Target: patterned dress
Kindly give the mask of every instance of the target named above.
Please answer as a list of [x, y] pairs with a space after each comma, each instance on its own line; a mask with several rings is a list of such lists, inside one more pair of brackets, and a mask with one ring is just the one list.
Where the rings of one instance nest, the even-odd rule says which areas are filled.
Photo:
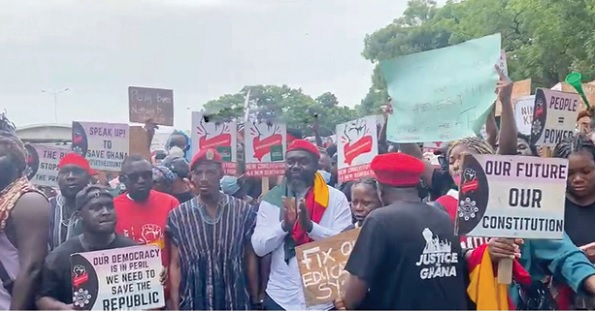
[[256, 221], [256, 210], [245, 202], [221, 193], [217, 216], [213, 219], [207, 214], [206, 207], [196, 197], [184, 203], [170, 213], [168, 218], [166, 231], [171, 241], [178, 249], [180, 258], [181, 272], [180, 295], [180, 310], [242, 310], [251, 309], [244, 255], [244, 243], [249, 243]]

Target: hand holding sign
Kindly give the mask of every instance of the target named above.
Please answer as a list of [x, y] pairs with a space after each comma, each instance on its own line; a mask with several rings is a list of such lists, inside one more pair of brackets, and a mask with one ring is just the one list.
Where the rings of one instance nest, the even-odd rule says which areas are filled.
[[521, 245], [525, 242], [521, 239], [515, 239], [495, 238], [491, 238], [488, 243], [488, 249], [491, 259], [496, 262], [502, 259], [511, 259], [520, 258], [521, 255], [519, 245]]
[[335, 299], [333, 302], [335, 311], [336, 310], [346, 310], [346, 308], [343, 299]]
[[512, 80], [508, 77], [498, 65], [495, 65], [495, 69], [497, 72], [499, 76], [499, 80], [497, 83], [497, 89], [496, 91], [498, 95], [500, 102], [510, 102], [510, 100], [512, 96], [513, 84]]
[[155, 130], [160, 128], [159, 127], [153, 120], [154, 119], [150, 119], [148, 120], [147, 120], [144, 126], [145, 130], [150, 134], [154, 134]]
[[584, 252], [587, 257], [591, 262], [595, 262], [595, 242], [579, 247], [579, 249]]

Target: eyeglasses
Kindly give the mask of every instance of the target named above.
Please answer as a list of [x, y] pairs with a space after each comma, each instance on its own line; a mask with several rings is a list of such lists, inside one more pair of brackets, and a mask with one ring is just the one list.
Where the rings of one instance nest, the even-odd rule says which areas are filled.
[[130, 181], [138, 181], [142, 176], [142, 179], [147, 180], [153, 180], [152, 171], [145, 171], [147, 172], [142, 172], [126, 174], [125, 177]]

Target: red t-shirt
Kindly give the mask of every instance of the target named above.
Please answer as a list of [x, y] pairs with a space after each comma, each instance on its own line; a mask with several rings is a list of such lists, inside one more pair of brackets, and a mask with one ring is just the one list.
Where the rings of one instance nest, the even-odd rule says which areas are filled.
[[120, 195], [114, 199], [115, 209], [117, 217], [116, 232], [134, 241], [144, 244], [156, 245], [160, 247], [162, 251], [162, 264], [167, 267], [169, 263], [169, 253], [165, 246], [164, 234], [168, 215], [171, 210], [179, 205], [178, 200], [172, 196], [167, 194], [151, 190], [149, 197], [145, 202], [138, 202], [134, 201], [125, 194]]
[[[458, 206], [458, 191], [450, 190], [447, 194], [440, 197], [435, 201], [442, 206], [447, 211], [451, 218], [454, 223], [456, 217]], [[464, 249], [474, 249], [488, 242], [488, 238], [482, 237], [474, 237], [460, 236], [461, 246]]]

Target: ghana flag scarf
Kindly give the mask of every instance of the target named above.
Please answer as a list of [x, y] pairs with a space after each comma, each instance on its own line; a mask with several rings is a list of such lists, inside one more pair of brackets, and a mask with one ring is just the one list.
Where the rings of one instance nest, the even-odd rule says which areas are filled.
[[[305, 205], [311, 220], [315, 223], [319, 223], [325, 211], [329, 204], [329, 189], [324, 179], [320, 173], [316, 173], [313, 185], [307, 192], [305, 196]], [[296, 221], [291, 234], [286, 235], [284, 245], [285, 261], [288, 262], [291, 258], [295, 256], [295, 247], [312, 241], [305, 229], [300, 226], [299, 221]], [[283, 209], [282, 197], [285, 196], [289, 197], [289, 193], [286, 181], [285, 179], [283, 182], [272, 189], [263, 197], [263, 201]]]
[[[516, 310], [516, 308], [510, 299], [508, 292], [508, 285], [504, 284], [499, 284], [497, 278], [497, 266], [494, 266], [488, 251], [488, 245], [484, 244], [472, 251], [471, 255], [467, 262], [470, 275], [470, 283], [467, 289], [468, 296], [476, 305], [476, 310]], [[530, 284], [531, 280], [530, 276], [517, 260], [513, 260], [513, 279], [522, 284]]]

